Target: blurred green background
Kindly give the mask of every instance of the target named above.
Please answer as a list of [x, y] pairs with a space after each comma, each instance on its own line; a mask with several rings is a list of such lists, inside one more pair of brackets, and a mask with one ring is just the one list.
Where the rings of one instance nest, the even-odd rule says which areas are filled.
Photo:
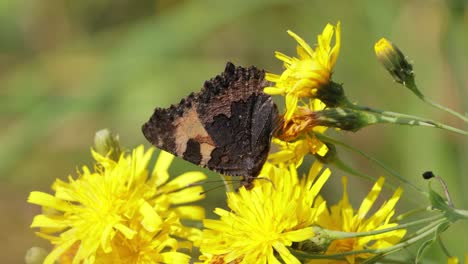
[[[468, 111], [468, 14], [466, 1], [279, 1], [192, 1], [188, 0], [174, 1], [140, 0], [24, 1], [2, 0], [0, 4], [0, 207], [3, 216], [0, 220], [0, 258], [2, 263], [23, 263], [25, 250], [33, 246], [48, 247], [48, 243], [36, 237], [29, 227], [34, 215], [41, 211], [38, 207], [25, 203], [31, 190], [49, 191], [54, 178], [64, 178], [84, 164], [91, 164], [90, 149], [95, 131], [106, 127], [120, 135], [121, 141], [128, 149], [142, 143], [149, 146], [140, 131], [141, 125], [149, 118], [155, 106], [165, 107], [177, 102], [190, 92], [199, 90], [204, 81], [223, 71], [226, 60], [243, 66], [254, 65], [279, 74], [283, 65], [272, 55], [277, 50], [293, 56], [296, 44], [286, 33], [287, 28], [293, 30], [312, 44], [316, 43], [316, 37], [327, 23], [342, 22], [342, 48], [335, 70], [334, 81], [344, 83], [347, 95], [352, 100], [368, 106], [429, 117], [465, 129], [467, 125], [422, 103], [406, 89], [396, 84], [376, 60], [373, 50], [374, 42], [384, 36], [396, 43], [414, 63], [418, 84], [427, 96], [458, 111]], [[426, 188], [420, 176], [423, 171], [431, 170], [446, 179], [456, 206], [468, 209], [468, 141], [466, 137], [435, 129], [402, 127], [384, 125], [364, 129], [356, 133], [333, 133], [346, 142], [374, 156], [398, 171], [417, 185]], [[451, 253], [460, 256], [468, 252], [468, 223], [459, 222], [442, 235]], [[386, 175], [384, 171], [353, 153], [339, 148], [339, 153], [345, 161], [361, 171], [375, 176]], [[349, 189], [356, 208], [369, 189], [371, 183], [352, 178]], [[341, 196], [340, 170], [334, 170], [334, 178], [326, 185], [325, 194], [334, 204]], [[417, 205], [426, 206], [427, 202], [411, 189], [405, 189], [405, 197], [399, 206], [400, 213]], [[224, 206], [222, 188], [209, 193], [204, 203], [209, 212], [216, 206]], [[431, 249], [424, 263], [445, 263], [445, 258], [436, 243]], [[184, 161], [176, 160], [172, 169], [173, 175], [199, 168]], [[414, 256], [415, 246], [403, 252], [403, 256]]]

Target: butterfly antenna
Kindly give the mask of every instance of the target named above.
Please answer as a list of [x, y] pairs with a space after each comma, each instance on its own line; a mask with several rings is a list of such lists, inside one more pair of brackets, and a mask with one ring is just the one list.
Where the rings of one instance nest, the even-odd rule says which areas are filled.
[[271, 183], [274, 189], [276, 190], [276, 188], [272, 180], [268, 178], [264, 177], [255, 177], [254, 180], [256, 179], [260, 179], [265, 180]]
[[200, 186], [207, 183], [211, 183], [228, 182], [241, 182], [241, 180], [239, 179], [234, 179], [230, 180], [215, 180], [201, 181], [193, 183], [186, 185], [186, 187], [199, 186]]
[[209, 192], [210, 191], [216, 190], [217, 189], [221, 187], [223, 187], [226, 185], [222, 184], [224, 185], [219, 185], [211, 188], [199, 193], [201, 195], [203, 195]]

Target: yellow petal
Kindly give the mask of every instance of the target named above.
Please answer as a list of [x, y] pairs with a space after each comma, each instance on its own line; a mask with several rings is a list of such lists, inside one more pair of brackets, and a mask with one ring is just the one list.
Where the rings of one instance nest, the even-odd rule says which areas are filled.
[[195, 187], [186, 188], [181, 190], [177, 192], [167, 194], [168, 197], [173, 204], [179, 204], [197, 201], [202, 199], [206, 196], [203, 194], [203, 188], [200, 186], [193, 186]]
[[303, 39], [293, 32], [289, 30], [286, 32], [297, 41], [301, 47], [303, 47], [306, 52], [311, 56], [313, 56], [314, 52], [312, 49]]
[[199, 182], [207, 178], [207, 177], [204, 173], [197, 171], [191, 171], [182, 174], [166, 184], [160, 189], [164, 191], [165, 192], [169, 192], [182, 188], [188, 187], [190, 184]]
[[68, 223], [64, 222], [63, 219], [57, 218], [55, 218], [52, 216], [41, 215], [43, 214], [39, 215], [36, 215], [33, 219], [33, 221], [30, 227], [52, 228], [61, 230], [62, 229], [66, 228], [68, 225]]
[[41, 206], [53, 208], [60, 211], [66, 211], [70, 209], [71, 208], [70, 204], [65, 201], [58, 199], [55, 197], [49, 194], [37, 191], [32, 191], [34, 192], [31, 192], [28, 198], [28, 202], [34, 204], [41, 205]]
[[380, 177], [376, 183], [374, 185], [369, 193], [363, 201], [359, 209], [357, 214], [360, 219], [364, 218], [369, 211], [381, 192], [383, 184], [385, 180], [385, 178], [384, 177]]
[[285, 91], [284, 90], [283, 88], [271, 87], [265, 87], [264, 89], [264, 93], [271, 95], [283, 95]]
[[179, 206], [173, 209], [178, 214], [180, 218], [197, 220], [201, 220], [205, 218], [205, 210], [203, 207], [197, 206]]
[[76, 240], [71, 239], [67, 241], [65, 241], [54, 248], [45, 259], [43, 263], [46, 264], [54, 264], [57, 259], [67, 250], [74, 244], [75, 244]]
[[284, 61], [286, 63], [291, 64], [293, 62], [292, 58], [280, 52], [275, 52], [275, 57], [276, 57], [280, 60]]
[[134, 237], [137, 232], [134, 230], [133, 230], [122, 224], [117, 224], [113, 226], [115, 227], [114, 228], [120, 231], [126, 238], [131, 239]]
[[171, 154], [167, 152], [161, 150], [161, 152], [160, 152], [154, 168], [151, 176], [156, 186], [159, 186], [166, 182], [169, 178], [168, 169], [174, 158], [174, 155]]
[[142, 200], [142, 204], [140, 206], [139, 211], [142, 216], [143, 216], [143, 220], [141, 222], [142, 226], [148, 231], [150, 232], [154, 232], [159, 229], [162, 223], [162, 219], [156, 211], [148, 202]]
[[331, 174], [331, 172], [329, 168], [328, 168], [324, 170], [320, 176], [316, 181], [313, 186], [312, 190], [310, 192], [310, 196], [312, 197], [316, 197], [322, 188], [329, 178]]
[[308, 227], [302, 229], [286, 232], [282, 235], [286, 238], [291, 241], [298, 242], [306, 240], [311, 238], [315, 236], [315, 234], [312, 228], [313, 227]]
[[324, 165], [320, 162], [314, 162], [310, 168], [309, 171], [307, 181], [308, 179], [308, 182], [312, 183], [314, 182], [316, 177], [318, 176], [320, 171], [322, 170], [323, 166]]
[[163, 263], [179, 263], [183, 264], [185, 263], [189, 263], [190, 259], [190, 256], [187, 255], [179, 252], [164, 252], [166, 253], [161, 253], [161, 255]]
[[288, 94], [286, 97], [286, 105], [287, 111], [284, 118], [286, 120], [290, 120], [295, 111], [297, 107], [298, 99], [298, 97], [291, 94]]

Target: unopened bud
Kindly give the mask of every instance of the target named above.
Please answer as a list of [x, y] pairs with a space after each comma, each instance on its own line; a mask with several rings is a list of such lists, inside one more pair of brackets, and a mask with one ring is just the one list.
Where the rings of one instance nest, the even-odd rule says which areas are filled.
[[414, 77], [413, 68], [411, 64], [407, 60], [403, 53], [394, 45], [386, 39], [382, 38], [376, 43], [374, 47], [377, 58], [390, 73], [396, 82], [406, 85], [407, 82], [414, 82]]
[[315, 121], [315, 125], [322, 126], [338, 128], [343, 130], [355, 132], [366, 126], [377, 123], [378, 121], [374, 114], [368, 113], [363, 111], [355, 110], [347, 108], [332, 108], [324, 110], [313, 112], [313, 117]]
[[315, 97], [320, 100], [328, 107], [335, 107], [344, 106], [348, 101], [346, 97], [345, 96], [344, 90], [341, 84], [336, 83], [332, 81], [331, 81], [319, 89], [317, 91], [317, 95], [316, 93]]
[[357, 131], [366, 126], [382, 122], [374, 113], [346, 108], [337, 107], [335, 108], [329, 108], [319, 111], [315, 111], [305, 108], [298, 108], [291, 120], [284, 122], [282, 127], [275, 132], [275, 137], [287, 142], [290, 142], [295, 140], [306, 132], [310, 132], [315, 126], [333, 127], [348, 131]]
[[104, 156], [107, 156], [113, 160], [117, 161], [119, 159], [121, 152], [120, 146], [119, 137], [118, 135], [114, 135], [107, 129], [103, 129], [95, 133], [94, 146], [96, 151], [100, 154]]

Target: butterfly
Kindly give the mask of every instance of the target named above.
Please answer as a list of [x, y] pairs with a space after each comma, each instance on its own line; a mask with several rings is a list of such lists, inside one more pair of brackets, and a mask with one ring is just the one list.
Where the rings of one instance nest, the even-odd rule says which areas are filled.
[[142, 127], [142, 131], [147, 140], [155, 146], [187, 161], [225, 175], [236, 176], [244, 176], [244, 181], [240, 185], [246, 185], [259, 175], [261, 169], [267, 158], [270, 148], [271, 141], [278, 119], [278, 110], [270, 95], [264, 93], [263, 88], [272, 85], [265, 78], [265, 72], [253, 66], [248, 68], [238, 67], [228, 61], [223, 73], [205, 82], [201, 91], [197, 93], [193, 93], [181, 100], [179, 104], [173, 105], [168, 108], [156, 108], [152, 116]]

